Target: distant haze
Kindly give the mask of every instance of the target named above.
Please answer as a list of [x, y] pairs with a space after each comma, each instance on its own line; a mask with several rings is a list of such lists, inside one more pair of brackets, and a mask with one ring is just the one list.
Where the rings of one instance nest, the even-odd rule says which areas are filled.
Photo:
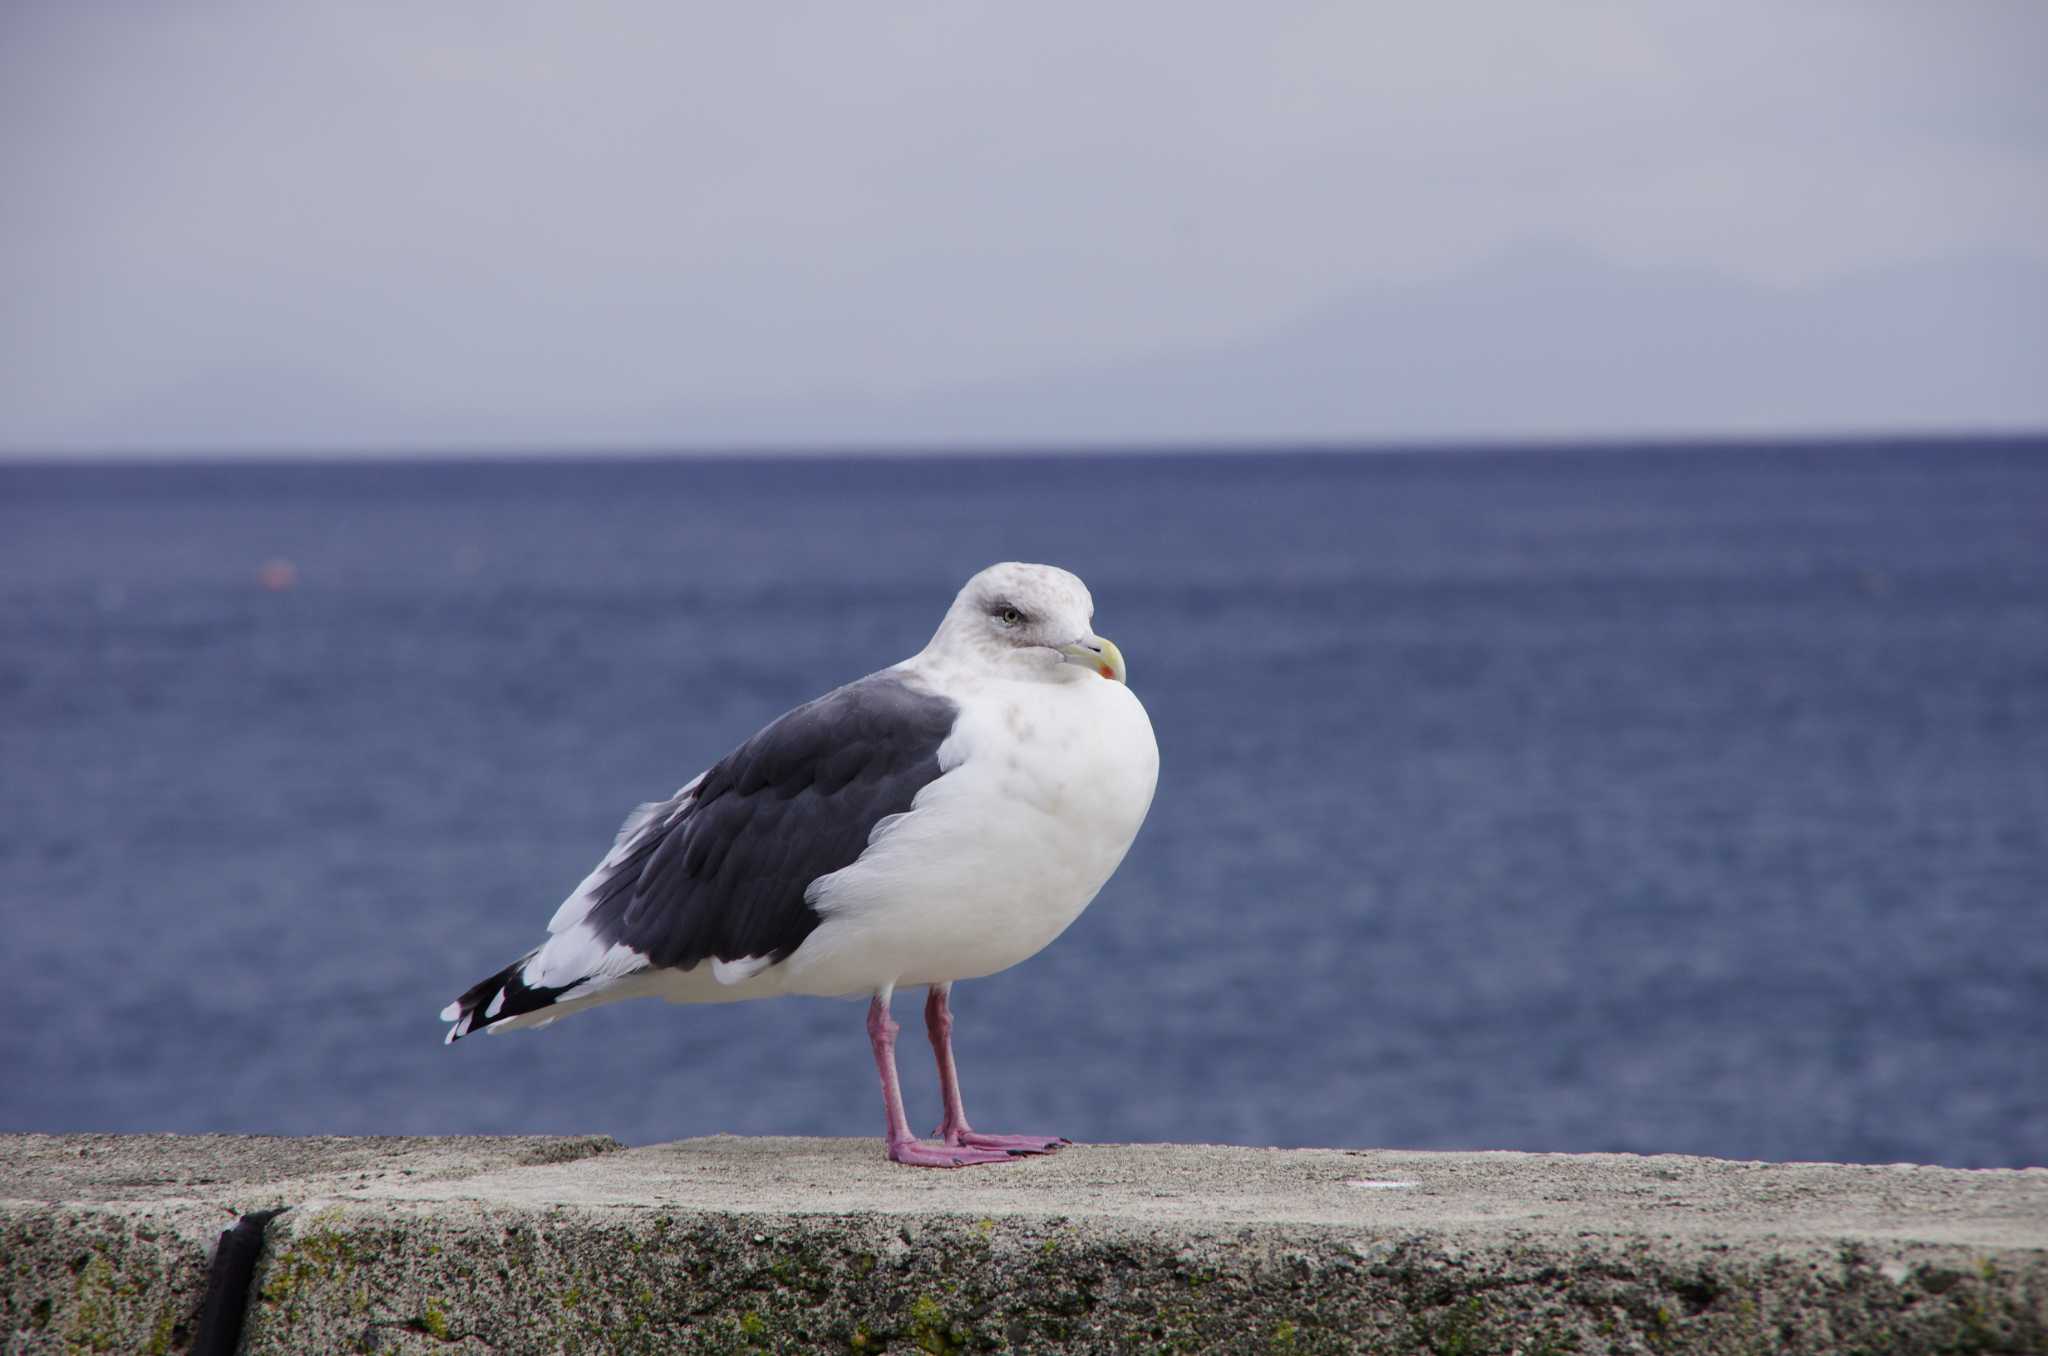
[[1637, 5], [915, 6], [8, 4], [0, 19], [0, 450], [14, 454], [1007, 445], [1813, 433], [2048, 428], [2048, 8], [2034, 3], [1743, 3]]

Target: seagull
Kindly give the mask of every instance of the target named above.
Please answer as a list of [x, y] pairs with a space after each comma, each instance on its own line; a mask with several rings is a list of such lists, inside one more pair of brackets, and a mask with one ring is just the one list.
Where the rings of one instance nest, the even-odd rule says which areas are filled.
[[[610, 851], [554, 913], [546, 942], [469, 989], [441, 1012], [449, 1044], [470, 1033], [544, 1026], [573, 1011], [640, 995], [698, 1004], [788, 995], [870, 997], [866, 1027], [883, 1094], [888, 1158], [906, 1166], [956, 1167], [1051, 1152], [1070, 1142], [1057, 1136], [982, 1134], [967, 1122], [951, 1045], [953, 983], [1001, 972], [1042, 950], [1089, 906], [1127, 853], [1151, 805], [1159, 761], [1154, 734], [1117, 646], [1092, 631], [1093, 600], [1079, 577], [1053, 566], [1007, 562], [983, 570], [965, 583], [922, 652], [786, 712], [665, 800], [642, 805], [627, 818]], [[931, 1142], [912, 1135], [898, 1082], [891, 1000], [897, 987], [926, 987], [925, 1019], [938, 1070], [944, 1117]]]

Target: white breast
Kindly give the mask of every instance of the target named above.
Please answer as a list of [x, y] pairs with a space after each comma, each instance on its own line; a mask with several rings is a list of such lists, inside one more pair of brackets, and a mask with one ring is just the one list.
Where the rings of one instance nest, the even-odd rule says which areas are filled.
[[782, 992], [852, 995], [892, 983], [906, 986], [979, 977], [1007, 968], [1035, 954], [1063, 931], [1089, 904], [1124, 857], [1148, 811], [1157, 779], [1158, 751], [1145, 709], [1128, 687], [1070, 667], [1054, 680], [989, 680], [960, 695], [961, 717], [939, 756], [946, 773], [921, 791], [909, 812], [882, 824], [859, 862], [815, 884], [811, 898], [826, 920], [783, 966]]

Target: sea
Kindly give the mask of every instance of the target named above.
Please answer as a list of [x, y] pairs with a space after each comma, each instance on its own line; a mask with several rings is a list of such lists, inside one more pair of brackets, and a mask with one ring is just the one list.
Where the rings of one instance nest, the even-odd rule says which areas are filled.
[[[2048, 1165], [2048, 438], [1847, 443], [1035, 455], [0, 464], [0, 1130], [321, 1134], [608, 1133], [633, 1144], [715, 1133], [880, 1137], [882, 1111], [858, 1002], [794, 999], [705, 1007], [618, 1003], [533, 1032], [443, 1046], [442, 1005], [530, 947], [635, 804], [668, 794], [780, 711], [919, 650], [967, 576], [1003, 558], [1055, 562], [1083, 576], [1157, 730], [1162, 775], [1146, 828], [1092, 908], [1039, 957], [955, 991], [962, 1083], [977, 1126], [1101, 1141], [1628, 1152], [1985, 1166]], [[937, 1123], [935, 1085], [911, 992], [896, 999], [913, 1119]]]

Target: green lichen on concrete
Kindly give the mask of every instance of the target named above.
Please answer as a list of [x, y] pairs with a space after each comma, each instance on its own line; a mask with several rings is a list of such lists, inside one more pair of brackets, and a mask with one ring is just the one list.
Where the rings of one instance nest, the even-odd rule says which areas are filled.
[[2026, 1303], [2022, 1295], [2001, 1285], [2001, 1270], [1987, 1258], [1976, 1265], [1974, 1276], [1961, 1275], [1952, 1279], [1944, 1278], [1943, 1295], [1952, 1302], [1954, 1323], [1949, 1333], [1950, 1350], [1960, 1353], [1996, 1353], [2048, 1350], [2048, 1341], [2040, 1340], [2041, 1324], [2039, 1309]]
[[36, 1356], [46, 1353], [85, 1356], [91, 1353], [169, 1353], [183, 1348], [204, 1291], [206, 1251], [188, 1218], [181, 1229], [160, 1218], [90, 1210], [70, 1212], [48, 1204], [0, 1203], [0, 1351]]
[[261, 1297], [269, 1303], [289, 1304], [308, 1286], [328, 1286], [353, 1271], [357, 1258], [356, 1246], [346, 1234], [330, 1226], [315, 1228], [295, 1234], [279, 1248], [263, 1279], [260, 1291]]
[[918, 1350], [937, 1356], [949, 1356], [963, 1349], [963, 1340], [956, 1332], [940, 1302], [928, 1295], [921, 1295], [912, 1301], [909, 1312], [911, 1339]]
[[[1982, 1353], [2048, 1350], [2048, 1251], [1924, 1246], [1702, 1248], [1668, 1240], [1580, 1235], [1486, 1239], [1432, 1231], [1268, 1223], [1250, 1227], [1006, 1216], [925, 1214], [767, 1215], [614, 1206], [549, 1208], [446, 1200], [356, 1203], [282, 1216], [268, 1233], [244, 1347], [247, 1356], [308, 1351], [594, 1353], [838, 1351], [873, 1356], [885, 1353], [1262, 1351], [1287, 1356], [1372, 1350], [1395, 1356], [1586, 1356], [1605, 1351], [1742, 1356], [1752, 1353]], [[171, 1245], [112, 1224], [34, 1273], [7, 1258], [9, 1331], [0, 1340], [8, 1352], [184, 1351], [191, 1308], [169, 1302], [150, 1261]], [[203, 1282], [203, 1251], [179, 1283]]]
[[64, 1336], [67, 1349], [79, 1352], [110, 1352], [120, 1350], [123, 1334], [118, 1292], [112, 1265], [102, 1253], [95, 1252], [86, 1256], [76, 1270], [73, 1300]]
[[176, 1329], [176, 1315], [167, 1309], [159, 1314], [158, 1320], [151, 1332], [150, 1339], [146, 1350], [149, 1356], [166, 1356], [171, 1350]]

